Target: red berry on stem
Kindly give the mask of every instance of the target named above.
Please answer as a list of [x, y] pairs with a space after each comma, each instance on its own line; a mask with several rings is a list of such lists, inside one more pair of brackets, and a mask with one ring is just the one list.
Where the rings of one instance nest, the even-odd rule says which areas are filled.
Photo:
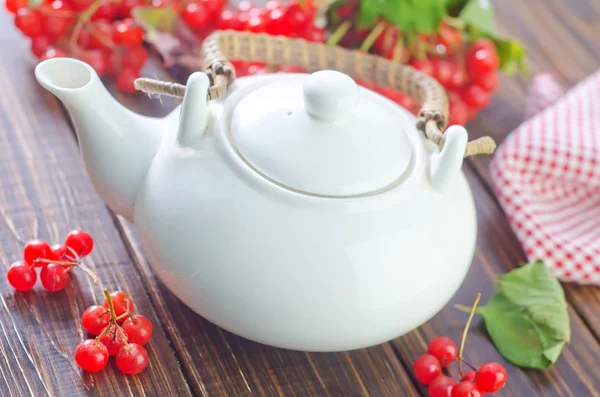
[[450, 82], [449, 88], [452, 89], [457, 90], [461, 89], [466, 85], [467, 81], [467, 77], [465, 72], [462, 68], [456, 67], [454, 71], [454, 73]]
[[42, 284], [45, 289], [51, 292], [57, 292], [65, 288], [69, 280], [70, 268], [52, 263], [50, 263], [43, 267], [40, 273], [40, 280]]
[[461, 381], [460, 383], [453, 387], [451, 397], [480, 397], [484, 395], [477, 387], [474, 383], [467, 381]]
[[31, 42], [31, 48], [32, 52], [35, 56], [39, 58], [43, 56], [47, 49], [51, 46], [52, 42], [51, 41], [47, 36], [43, 35], [35, 37], [34, 37]]
[[480, 87], [476, 85], [472, 85], [462, 90], [461, 97], [466, 104], [473, 108], [477, 109], [481, 109], [485, 107], [489, 104], [490, 98], [490, 94]]
[[127, 93], [133, 93], [137, 92], [134, 83], [136, 79], [140, 77], [139, 75], [139, 71], [129, 68], [124, 68], [118, 76], [117, 81], [117, 86], [120, 91]]
[[79, 344], [75, 352], [75, 359], [78, 365], [84, 370], [90, 372], [97, 372], [103, 369], [107, 364], [109, 356], [107, 348], [101, 343], [93, 339], [87, 339]]
[[465, 381], [474, 382], [476, 378], [477, 374], [476, 371], [472, 370], [467, 372], [462, 376], [461, 381]]
[[122, 325], [123, 330], [125, 331], [128, 337], [129, 342], [136, 343], [140, 345], [144, 345], [151, 338], [152, 332], [152, 324], [148, 319], [141, 315], [133, 315], [125, 320], [125, 321]]
[[410, 66], [430, 76], [433, 76], [434, 72], [434, 70], [432, 62], [426, 59], [420, 59], [422, 60], [415, 59], [410, 62]]
[[324, 29], [312, 25], [303, 33], [302, 37], [308, 41], [313, 42], [319, 42], [321, 43], [326, 41], [326, 33]]
[[469, 110], [467, 106], [464, 102], [458, 99], [450, 102], [449, 107], [449, 116], [448, 125], [465, 125], [468, 121]]
[[482, 392], [491, 393], [495, 392], [502, 388], [505, 384], [507, 379], [507, 373], [505, 368], [500, 364], [493, 362], [482, 365], [478, 372], [476, 379], [476, 383], [478, 387]]
[[441, 374], [441, 365], [438, 359], [434, 356], [430, 354], [425, 354], [418, 357], [415, 361], [413, 365], [416, 377], [419, 382], [425, 385], [430, 384], [437, 376]]
[[90, 37], [89, 44], [89, 48], [105, 50], [111, 50], [112, 47], [114, 47], [114, 32], [111, 23], [107, 20], [101, 19], [92, 23], [89, 29]]
[[462, 37], [460, 31], [454, 28], [449, 25], [444, 21], [441, 22], [438, 34], [438, 42], [443, 45], [446, 49], [446, 54], [452, 54], [455, 48], [459, 47], [462, 43]]
[[230, 10], [224, 10], [219, 17], [217, 24], [217, 28], [220, 30], [240, 30], [244, 27], [240, 23], [237, 14]]
[[104, 75], [106, 71], [107, 67], [107, 55], [103, 51], [99, 50], [86, 50], [81, 57], [81, 60], [89, 64], [96, 72], [100, 77]]
[[23, 7], [16, 11], [15, 20], [14, 22], [16, 27], [26, 36], [33, 38], [42, 34], [42, 20], [41, 16], [37, 11], [27, 8]]
[[79, 230], [72, 230], [67, 236], [65, 240], [65, 246], [73, 250], [81, 257], [90, 254], [93, 249], [94, 243], [93, 238], [87, 233], [83, 231]]
[[59, 244], [51, 245], [52, 259], [57, 260], [62, 260], [63, 258], [66, 254], [66, 247], [63, 245]]
[[110, 315], [108, 311], [105, 307], [97, 305], [93, 305], [85, 310], [82, 316], [82, 325], [85, 330], [91, 334], [98, 335], [109, 325]]
[[93, 20], [97, 20], [104, 19], [110, 21], [114, 20], [121, 12], [121, 2], [119, 1], [108, 0], [104, 0], [101, 5], [94, 13], [91, 18]]
[[254, 33], [260, 33], [265, 31], [265, 22], [261, 16], [259, 15], [252, 15], [249, 19], [245, 24], [244, 26], [244, 30]]
[[134, 343], [129, 343], [121, 348], [116, 357], [116, 364], [118, 369], [125, 374], [133, 375], [138, 373], [145, 369], [148, 363], [148, 355], [146, 349], [141, 345]]
[[142, 44], [144, 33], [143, 29], [135, 24], [130, 18], [118, 21], [113, 24], [114, 32], [115, 43], [125, 45], [126, 47], [133, 48], [140, 46]]
[[6, 4], [5, 2], [6, 9], [12, 13], [16, 13], [19, 9], [27, 6], [28, 2], [27, 0], [6, 0]]
[[200, 4], [196, 2], [187, 3], [184, 9], [181, 14], [181, 16], [184, 21], [190, 28], [195, 29], [199, 29], [204, 27], [207, 25], [209, 18], [209, 14], [203, 4]]
[[72, 13], [73, 11], [72, 7], [67, 3], [60, 0], [55, 0], [48, 3], [42, 3], [41, 7], [45, 10], [42, 13], [46, 16], [43, 24], [43, 28], [46, 35], [52, 38], [58, 38], [64, 35], [74, 21]]
[[458, 348], [456, 344], [453, 340], [445, 336], [437, 337], [430, 342], [427, 352], [437, 358], [443, 367], [450, 365], [456, 359], [458, 355]]
[[12, 264], [9, 269], [7, 274], [7, 278], [10, 285], [18, 291], [24, 292], [32, 289], [35, 284], [37, 277], [37, 275], [33, 267], [23, 261], [19, 261]]
[[35, 262], [36, 259], [53, 259], [52, 251], [50, 245], [46, 242], [42, 240], [31, 240], [26, 244], [24, 248], [23, 257], [24, 261], [30, 265], [34, 266], [41, 267], [46, 265], [46, 263], [40, 262]]
[[227, 0], [200, 0], [201, 2], [204, 6], [208, 13], [210, 18], [213, 19], [219, 16], [219, 15], [225, 6], [227, 2]]
[[454, 380], [447, 376], [443, 375], [439, 375], [429, 384], [428, 389], [429, 397], [451, 397], [452, 390], [456, 384]]
[[88, 8], [94, 1], [95, 0], [70, 0], [70, 2], [75, 10], [78, 11], [82, 11]]
[[466, 56], [466, 66], [468, 75], [472, 79], [476, 79], [477, 76], [491, 73], [497, 70], [499, 66], [499, 60], [494, 43], [487, 39], [479, 39], [472, 44], [470, 49]]
[[[132, 48], [125, 52], [122, 56], [122, 68], [131, 69], [131, 70], [139, 72], [146, 62], [148, 57], [148, 55], [142, 46], [137, 46], [139, 47]], [[136, 76], [136, 78], [140, 76]]]
[[248, 64], [244, 61], [236, 60], [232, 60], [231, 63], [234, 68], [236, 72], [236, 76], [240, 77], [247, 76], [248, 74]]
[[442, 86], [446, 88], [450, 88], [452, 84], [452, 80], [457, 69], [455, 64], [447, 60], [437, 59], [433, 61], [434, 75], [435, 77]]
[[266, 32], [272, 35], [279, 35], [288, 36], [291, 34], [291, 30], [288, 25], [285, 18], [285, 12], [281, 9], [274, 9], [269, 12], [266, 16], [265, 28]]
[[491, 93], [496, 90], [499, 84], [499, 80], [496, 73], [492, 72], [492, 73], [480, 75], [473, 79], [472, 83], [481, 87], [486, 91]]
[[128, 335], [124, 331], [120, 330], [118, 325], [110, 324], [108, 330], [105, 329], [101, 331], [102, 336], [99, 341], [108, 348], [107, 349], [109, 356], [116, 356], [119, 352], [122, 347], [128, 343]]
[[[116, 317], [119, 317], [124, 314], [128, 311], [133, 314], [134, 310], [134, 306], [133, 302], [130, 297], [125, 293], [120, 291], [117, 291], [110, 293], [112, 299]], [[109, 307], [109, 304], [107, 300], [105, 300], [104, 305], [105, 309]]]
[[50, 59], [56, 58], [65, 57], [66, 55], [62, 50], [54, 48], [55, 47], [49, 47], [40, 59], [40, 61], [44, 61]]
[[292, 32], [301, 32], [307, 28], [312, 20], [311, 16], [307, 12], [299, 3], [294, 3], [289, 6], [285, 12], [285, 17], [286, 23], [289, 27]]

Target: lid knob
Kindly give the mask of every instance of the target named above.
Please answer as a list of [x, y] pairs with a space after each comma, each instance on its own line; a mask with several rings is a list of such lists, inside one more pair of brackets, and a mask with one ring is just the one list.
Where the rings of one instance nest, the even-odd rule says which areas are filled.
[[351, 114], [351, 110], [356, 106], [359, 101], [359, 90], [357, 84], [348, 76], [340, 72], [329, 70], [312, 73], [303, 88], [304, 105], [309, 114], [315, 118], [326, 121], [339, 121]]

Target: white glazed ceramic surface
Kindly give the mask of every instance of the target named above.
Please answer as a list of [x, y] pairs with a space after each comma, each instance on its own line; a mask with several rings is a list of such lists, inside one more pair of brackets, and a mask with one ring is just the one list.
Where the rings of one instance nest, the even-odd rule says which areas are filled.
[[[287, 83], [309, 78], [305, 75], [238, 78], [225, 99], [205, 104], [207, 77], [197, 73], [190, 78], [184, 103], [163, 120], [146, 118], [124, 110], [109, 95], [86, 65], [70, 60], [40, 64], [36, 72], [39, 82], [61, 98], [74, 116], [86, 167], [98, 192], [111, 208], [134, 220], [150, 263], [164, 284], [188, 306], [212, 322], [239, 335], [273, 346], [310, 351], [333, 351], [353, 349], [377, 344], [404, 334], [428, 320], [444, 306], [460, 286], [469, 267], [474, 249], [476, 228], [474, 204], [465, 178], [460, 169], [467, 134], [460, 126], [449, 130], [448, 141], [441, 153], [414, 129], [414, 117], [397, 106], [393, 109], [398, 117], [397, 134], [404, 134], [410, 148], [408, 162], [393, 180], [356, 197], [321, 197], [318, 182], [327, 169], [305, 167], [311, 173], [304, 179], [293, 173], [284, 175], [281, 184], [259, 173], [232, 145], [235, 127], [241, 135], [245, 126], [232, 127], [238, 104], [261, 87], [287, 79]], [[78, 83], [66, 88], [59, 69], [82, 77]], [[341, 180], [339, 194], [354, 193], [351, 180]], [[288, 184], [303, 183], [315, 192], [302, 192]], [[307, 99], [315, 108], [311, 114], [322, 111], [319, 99]], [[346, 115], [334, 108], [335, 118], [322, 121], [330, 124]], [[373, 101], [392, 107], [392, 103], [378, 96]], [[339, 153], [332, 153], [330, 160], [333, 168]], [[378, 175], [368, 175], [364, 180], [372, 183]], [[360, 97], [377, 94], [360, 91]], [[341, 142], [353, 151], [352, 142]]]

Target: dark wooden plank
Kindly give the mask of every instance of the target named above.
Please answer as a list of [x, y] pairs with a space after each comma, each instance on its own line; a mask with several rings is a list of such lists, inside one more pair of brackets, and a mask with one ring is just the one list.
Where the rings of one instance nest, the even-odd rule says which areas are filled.
[[[483, 292], [482, 303], [492, 296], [496, 277], [514, 268], [526, 259], [502, 212], [491, 194], [470, 166], [464, 169], [472, 189], [478, 212], [478, 235], [476, 252], [474, 261], [462, 287], [452, 300], [437, 316], [421, 327], [407, 335], [394, 341], [394, 345], [405, 362], [413, 362], [416, 357], [424, 352], [429, 341], [438, 335], [446, 335], [456, 340], [460, 340], [467, 315], [454, 309], [453, 304], [471, 305], [477, 292]], [[506, 363], [490, 342], [477, 316], [474, 321], [472, 331], [468, 337], [465, 351], [467, 360], [475, 365], [490, 361], [505, 362], [509, 379], [502, 395], [527, 396], [600, 396], [600, 374], [597, 370], [597, 366], [600, 361], [600, 345], [586, 325], [575, 311], [570, 310], [572, 325], [572, 343], [566, 347], [557, 364], [547, 371], [525, 371]]]
[[[600, 62], [600, 2], [593, 0], [536, 0], [530, 1], [510, 0], [494, 1], [499, 29], [506, 35], [516, 36], [526, 44], [534, 71], [548, 71], [556, 74], [566, 87], [570, 87], [598, 69]], [[503, 77], [498, 91], [494, 96], [491, 106], [482, 112], [480, 116], [467, 127], [473, 136], [490, 135], [500, 142], [524, 120], [525, 95], [528, 81], [523, 77], [511, 78]], [[565, 291], [574, 309], [591, 328], [596, 336], [600, 339], [600, 289], [595, 286], [581, 286], [574, 284], [564, 284]], [[468, 160], [487, 184], [491, 184], [489, 169], [490, 156], [481, 156]]]
[[[89, 394], [105, 396], [126, 395], [191, 395], [188, 384], [149, 297], [109, 212], [93, 190], [85, 175], [71, 131], [57, 100], [39, 86], [33, 77], [34, 60], [29, 53], [29, 42], [14, 29], [10, 18], [3, 9], [0, 13], [0, 47], [2, 51], [0, 66], [0, 142], [0, 173], [2, 182], [0, 192], [0, 253], [3, 274], [12, 262], [21, 259], [24, 241], [37, 237], [58, 243], [71, 228], [78, 227], [89, 231], [96, 240], [96, 249], [85, 261], [99, 276], [102, 282], [94, 286], [85, 274], [76, 270], [70, 285], [63, 291], [52, 295], [38, 286], [30, 293], [16, 293], [2, 276], [0, 283], [0, 394], [19, 396], [65, 396]], [[81, 315], [87, 306], [103, 300], [103, 286], [113, 289], [121, 288], [130, 293], [139, 311], [154, 323], [154, 334], [148, 346], [150, 365], [141, 375], [131, 377], [122, 375], [112, 363], [103, 371], [94, 375], [81, 372], [72, 358], [77, 345], [85, 336], [80, 324]]]

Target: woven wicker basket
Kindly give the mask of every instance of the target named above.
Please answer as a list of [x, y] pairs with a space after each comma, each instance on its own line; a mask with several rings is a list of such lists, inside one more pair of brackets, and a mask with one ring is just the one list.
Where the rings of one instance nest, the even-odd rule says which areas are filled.
[[[272, 64], [300, 66], [311, 72], [327, 69], [337, 70], [357, 78], [404, 92], [416, 100], [421, 106], [417, 121], [417, 127], [429, 139], [442, 148], [445, 140], [443, 133], [448, 119], [448, 101], [443, 87], [434, 79], [408, 66], [393, 62], [381, 57], [358, 51], [279, 36], [231, 31], [216, 31], [206, 38], [202, 45], [203, 71], [212, 79], [207, 100], [213, 100], [224, 96], [228, 87], [235, 78], [235, 70], [228, 59], [261, 62]], [[185, 92], [185, 85], [142, 78], [135, 81], [136, 88], [149, 94], [167, 95], [182, 98]], [[467, 143], [465, 156], [492, 153], [497, 145], [490, 137], [483, 137]]]

